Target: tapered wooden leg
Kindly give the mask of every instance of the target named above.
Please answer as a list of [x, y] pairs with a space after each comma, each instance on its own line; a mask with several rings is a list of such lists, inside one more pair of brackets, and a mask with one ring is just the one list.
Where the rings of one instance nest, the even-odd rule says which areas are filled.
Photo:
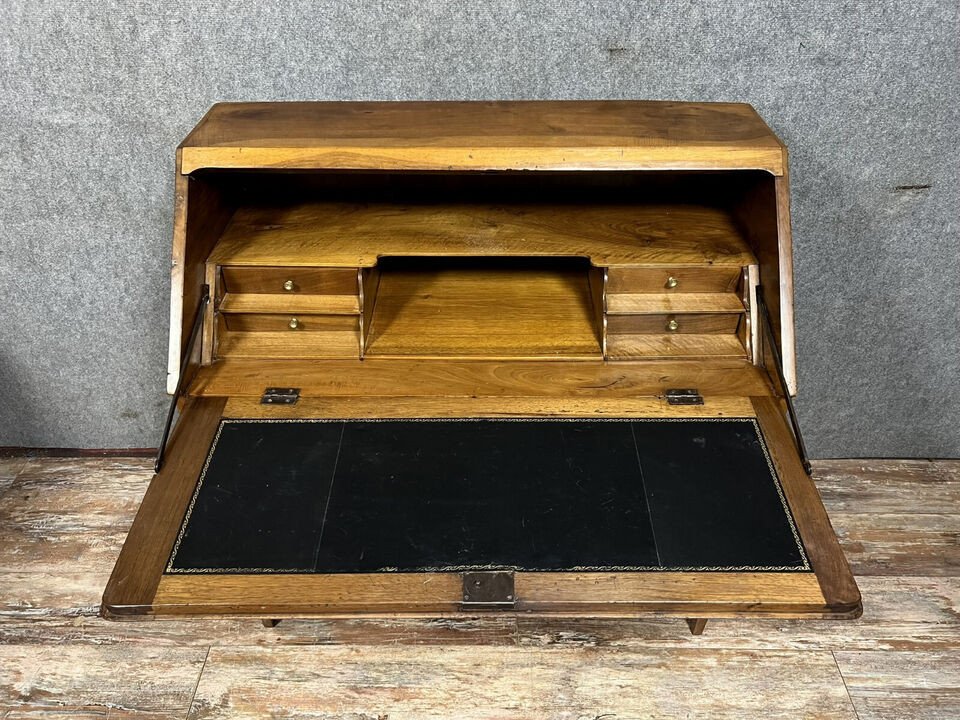
[[703, 632], [707, 622], [707, 619], [703, 618], [688, 618], [687, 622], [691, 632], [694, 635], [701, 635]]
[[279, 619], [263, 619], [262, 622], [263, 626], [267, 628], [272, 628], [278, 625], [280, 621]]

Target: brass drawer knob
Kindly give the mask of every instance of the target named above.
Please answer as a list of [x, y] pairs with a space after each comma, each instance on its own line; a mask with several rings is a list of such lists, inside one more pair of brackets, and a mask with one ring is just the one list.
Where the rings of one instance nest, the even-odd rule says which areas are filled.
[[286, 280], [283, 284], [283, 289], [287, 291], [293, 291], [295, 286], [294, 287], [294, 282], [291, 280]]
[[671, 289], [677, 287], [679, 281], [673, 276], [668, 276], [666, 283], [666, 287]]
[[299, 321], [298, 319], [294, 317], [295, 318], [291, 318], [288, 324], [290, 329], [297, 329], [299, 326]]
[[666, 329], [671, 332], [677, 331], [679, 328], [679, 323], [674, 319], [670, 319], [666, 325]]

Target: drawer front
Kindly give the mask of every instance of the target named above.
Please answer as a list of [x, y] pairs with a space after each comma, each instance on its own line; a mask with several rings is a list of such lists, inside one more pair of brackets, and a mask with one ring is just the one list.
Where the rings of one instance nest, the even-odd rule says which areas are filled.
[[731, 313], [701, 313], [699, 314], [661, 314], [639, 315], [610, 315], [607, 320], [607, 331], [609, 335], [624, 334], [661, 334], [666, 333], [691, 334], [735, 333], [741, 318], [741, 314]]
[[715, 267], [609, 268], [608, 273], [607, 294], [627, 293], [700, 292], [731, 292], [735, 290], [742, 271], [740, 267], [723, 266]]
[[232, 331], [257, 332], [284, 332], [289, 333], [300, 332], [355, 331], [359, 330], [359, 320], [357, 316], [343, 315], [262, 314], [223, 314], [226, 329]]
[[358, 295], [358, 277], [357, 270], [353, 268], [268, 267], [222, 267], [224, 290], [229, 293], [280, 294]]

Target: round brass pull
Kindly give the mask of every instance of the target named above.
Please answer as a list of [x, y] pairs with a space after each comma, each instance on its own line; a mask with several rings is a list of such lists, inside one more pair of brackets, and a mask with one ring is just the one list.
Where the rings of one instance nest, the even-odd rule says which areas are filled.
[[673, 276], [669, 276], [665, 284], [667, 288], [671, 289], [677, 287], [679, 281]]
[[679, 323], [674, 319], [670, 319], [666, 325], [666, 329], [671, 332], [677, 331], [679, 328]]
[[299, 321], [298, 319], [294, 317], [295, 318], [291, 318], [288, 324], [290, 329], [297, 329], [299, 326]]
[[293, 291], [295, 286], [294, 287], [294, 283], [292, 280], [288, 280], [283, 283], [283, 289], [287, 291]]

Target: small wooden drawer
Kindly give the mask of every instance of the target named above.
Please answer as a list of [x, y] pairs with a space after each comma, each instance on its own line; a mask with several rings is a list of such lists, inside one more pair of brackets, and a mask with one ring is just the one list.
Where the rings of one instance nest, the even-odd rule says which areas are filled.
[[666, 333], [689, 334], [735, 333], [742, 314], [732, 313], [696, 313], [688, 314], [611, 315], [607, 319], [607, 334], [661, 334]]
[[733, 292], [736, 288], [743, 268], [737, 266], [701, 266], [694, 267], [620, 268], [609, 268], [606, 290], [608, 294], [626, 293], [703, 292]]
[[223, 267], [222, 271], [225, 293], [277, 294], [295, 295], [300, 294], [338, 295], [358, 295], [358, 274], [355, 268], [279, 267]]
[[306, 332], [341, 331], [357, 331], [359, 327], [359, 318], [354, 315], [345, 315], [249, 314], [223, 314], [226, 330], [249, 332]]
[[653, 334], [638, 334], [626, 333], [609, 335], [607, 339], [608, 358], [612, 360], [649, 358], [666, 359], [710, 358], [724, 358], [735, 359], [746, 358], [746, 350], [736, 334], [689, 334], [675, 333]]
[[737, 293], [715, 292], [691, 292], [677, 293], [673, 292], [651, 293], [638, 293], [608, 294], [606, 299], [607, 313], [612, 314], [674, 314], [697, 313], [743, 313], [745, 308], [743, 301]]

